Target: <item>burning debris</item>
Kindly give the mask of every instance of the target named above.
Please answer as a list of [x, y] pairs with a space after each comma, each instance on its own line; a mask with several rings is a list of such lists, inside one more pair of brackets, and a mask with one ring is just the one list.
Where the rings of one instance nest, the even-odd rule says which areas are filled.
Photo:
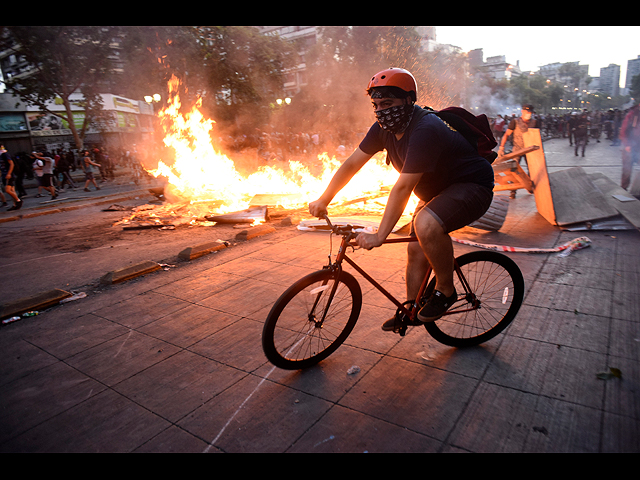
[[[200, 101], [187, 113], [182, 113], [178, 93], [179, 81], [174, 78], [169, 83], [170, 101], [158, 114], [164, 133], [164, 144], [175, 152], [175, 159], [171, 165], [159, 159], [156, 168], [147, 169], [152, 176], [166, 179], [167, 183], [163, 190], [156, 189], [151, 192], [163, 204], [157, 205], [145, 205], [132, 209], [129, 216], [116, 223], [126, 228], [159, 228], [192, 225], [210, 226], [219, 223], [259, 224], [267, 221], [270, 217], [306, 211], [308, 203], [319, 197], [342, 162], [322, 154], [304, 164], [298, 161], [288, 161], [288, 169], [273, 165], [262, 165], [250, 174], [242, 175], [236, 168], [234, 161], [216, 150], [212, 141], [214, 122], [200, 114]], [[338, 211], [343, 208], [355, 212], [379, 214], [384, 210], [389, 191], [399, 175], [392, 167], [386, 164], [384, 155], [377, 155], [364, 167], [334, 201]], [[418, 200], [414, 197], [407, 207], [407, 212], [413, 212]]]

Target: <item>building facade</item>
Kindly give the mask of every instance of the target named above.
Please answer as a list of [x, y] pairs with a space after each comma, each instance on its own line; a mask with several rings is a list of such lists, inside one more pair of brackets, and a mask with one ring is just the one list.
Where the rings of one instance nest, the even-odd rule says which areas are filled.
[[[70, 128], [66, 121], [52, 113], [42, 111], [38, 108], [24, 105], [12, 94], [2, 93], [0, 97], [0, 141], [10, 153], [29, 152], [35, 150], [55, 151], [59, 149], [68, 150], [75, 149], [76, 145]], [[86, 133], [84, 140], [85, 147], [99, 145], [108, 148], [116, 148], [142, 143], [152, 138], [154, 130], [154, 115], [153, 106], [144, 102], [109, 94], [102, 94], [103, 110], [100, 116], [91, 125]], [[81, 95], [72, 96], [71, 101], [77, 107], [73, 109], [73, 122], [79, 130], [84, 122], [84, 109], [80, 106], [82, 99]], [[59, 102], [54, 101], [46, 107], [52, 112], [64, 112], [64, 106]]]
[[640, 55], [635, 59], [628, 60], [627, 64], [627, 68], [625, 80], [625, 89], [628, 93], [632, 85], [633, 77], [639, 75], [640, 75]]
[[619, 82], [620, 84], [620, 65], [611, 64], [607, 67], [600, 68], [599, 90], [604, 93], [613, 97], [618, 96], [620, 93]]

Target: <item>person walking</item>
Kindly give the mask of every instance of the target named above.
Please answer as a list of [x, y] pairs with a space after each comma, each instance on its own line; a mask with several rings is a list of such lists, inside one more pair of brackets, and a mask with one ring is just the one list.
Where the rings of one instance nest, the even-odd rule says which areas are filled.
[[44, 155], [40, 152], [34, 151], [33, 154], [38, 161], [39, 159], [42, 163], [42, 182], [41, 187], [50, 192], [52, 200], [58, 197], [53, 181], [54, 160], [50, 157]]
[[577, 116], [574, 129], [575, 156], [578, 156], [579, 149], [581, 149], [581, 156], [584, 157], [585, 153], [586, 145], [588, 144], [590, 123], [586, 110], [581, 115]]
[[91, 182], [95, 186], [96, 190], [100, 190], [95, 180], [93, 173], [92, 166], [95, 166], [100, 168], [100, 164], [93, 161], [91, 158], [90, 152], [87, 149], [84, 153], [83, 163], [83, 167], [85, 175], [85, 182], [84, 191], [90, 191], [88, 187]]
[[71, 177], [69, 172], [70, 168], [70, 164], [68, 162], [68, 156], [64, 152], [60, 152], [58, 161], [57, 166], [57, 171], [61, 176], [60, 189], [63, 190], [66, 183], [70, 188], [76, 189], [76, 186]]
[[[22, 201], [15, 192], [15, 180], [18, 168], [17, 165], [4, 147], [4, 145], [0, 145], [0, 161], [2, 164], [2, 176], [3, 174], [2, 182], [6, 192], [14, 201], [14, 205], [7, 210], [16, 210], [22, 207]], [[3, 204], [4, 200], [4, 194], [3, 197]]]
[[631, 180], [634, 163], [640, 163], [640, 101], [628, 111], [625, 116], [620, 131], [620, 138], [623, 147], [622, 154], [622, 170], [621, 187], [628, 190]]

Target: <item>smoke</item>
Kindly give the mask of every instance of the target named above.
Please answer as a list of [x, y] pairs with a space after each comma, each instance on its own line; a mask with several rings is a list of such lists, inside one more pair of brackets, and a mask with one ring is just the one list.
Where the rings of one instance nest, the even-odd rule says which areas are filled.
[[483, 113], [489, 117], [494, 117], [498, 115], [507, 116], [520, 113], [521, 106], [510, 93], [506, 92], [497, 93], [493, 93], [489, 87], [485, 85], [475, 85], [468, 95], [468, 105], [465, 107], [477, 115]]

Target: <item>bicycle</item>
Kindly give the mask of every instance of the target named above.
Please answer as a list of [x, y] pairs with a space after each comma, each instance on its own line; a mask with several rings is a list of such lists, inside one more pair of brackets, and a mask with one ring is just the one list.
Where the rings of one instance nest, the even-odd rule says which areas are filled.
[[[449, 346], [461, 348], [475, 346], [494, 338], [510, 324], [518, 312], [524, 297], [524, 281], [521, 271], [515, 262], [505, 255], [494, 251], [476, 251], [464, 254], [455, 259], [455, 285], [459, 300], [440, 318], [434, 322], [422, 323], [416, 317], [418, 311], [434, 290], [435, 279], [430, 268], [421, 286], [416, 301], [401, 302], [385, 289], [347, 255], [347, 249], [356, 247], [352, 241], [359, 232], [350, 225], [342, 226], [332, 225], [330, 218], [324, 216], [332, 235], [340, 235], [342, 239], [334, 262], [330, 250], [328, 263], [320, 270], [307, 275], [292, 284], [274, 303], [263, 327], [262, 346], [267, 359], [277, 367], [289, 370], [308, 368], [327, 358], [345, 341], [355, 326], [361, 311], [362, 291], [357, 279], [341, 267], [345, 261], [383, 294], [397, 307], [394, 332], [404, 336], [409, 326], [424, 325], [427, 331], [436, 341]], [[400, 243], [417, 241], [417, 237], [407, 236], [387, 239], [383, 244]]]

